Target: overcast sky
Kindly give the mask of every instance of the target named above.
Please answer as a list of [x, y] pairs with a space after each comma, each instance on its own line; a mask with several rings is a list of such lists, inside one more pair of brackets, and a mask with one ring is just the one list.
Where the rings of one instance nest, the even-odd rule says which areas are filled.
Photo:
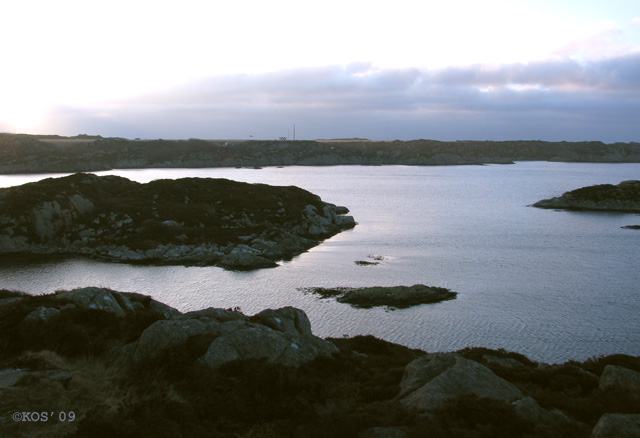
[[2, 53], [0, 73], [0, 132], [73, 135], [82, 133], [133, 138], [274, 138], [293, 135], [294, 123], [298, 139], [361, 137], [382, 140], [429, 138], [439, 140], [505, 140], [510, 139], [640, 141], [640, 0], [451, 0], [435, 2], [410, 0], [378, 1], [327, 0], [315, 2], [280, 0], [261, 1], [145, 0], [7, 0], [0, 5]]

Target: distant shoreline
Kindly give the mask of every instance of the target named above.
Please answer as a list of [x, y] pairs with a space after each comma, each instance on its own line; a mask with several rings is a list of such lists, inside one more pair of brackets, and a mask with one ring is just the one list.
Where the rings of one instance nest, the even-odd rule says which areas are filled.
[[352, 165], [415, 165], [419, 166], [450, 165], [508, 164], [520, 161], [592, 162], [605, 163], [640, 163], [640, 143], [564, 142], [528, 141], [461, 141], [445, 142], [432, 140], [390, 141], [373, 141], [365, 139], [298, 140], [202, 140], [198, 139], [178, 140], [134, 140], [83, 135], [74, 137], [44, 136], [17, 134], [0, 134], [0, 174], [90, 172], [117, 169], [245, 167]]

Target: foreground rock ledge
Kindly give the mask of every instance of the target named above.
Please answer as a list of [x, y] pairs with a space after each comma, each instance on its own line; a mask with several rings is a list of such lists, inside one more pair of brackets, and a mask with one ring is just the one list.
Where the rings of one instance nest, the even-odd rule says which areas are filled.
[[385, 306], [391, 308], [406, 308], [423, 304], [428, 304], [455, 299], [458, 293], [445, 288], [428, 286], [419, 284], [411, 286], [400, 286], [382, 287], [378, 286], [361, 288], [340, 287], [334, 288], [302, 288], [301, 290], [314, 293], [320, 295], [324, 298], [335, 297], [340, 302], [350, 304], [355, 307], [364, 308], [368, 308], [380, 306]]
[[316, 245], [324, 239], [355, 226], [354, 218], [346, 215], [348, 209], [322, 201], [318, 196], [297, 187], [282, 187], [237, 182], [224, 179], [192, 178], [173, 180], [158, 180], [143, 184], [115, 176], [98, 176], [91, 174], [75, 174], [67, 177], [46, 179], [37, 182], [0, 190], [0, 254], [75, 255], [94, 257], [117, 262], [184, 265], [217, 265], [230, 269], [252, 269], [277, 266], [276, 261], [289, 259]]
[[640, 431], [640, 357], [617, 355], [558, 365], [535, 363], [521, 354], [473, 347], [453, 353], [426, 353], [366, 336], [324, 340], [313, 335], [306, 313], [294, 308], [268, 309], [250, 317], [232, 309], [211, 308], [185, 313], [143, 295], [91, 287], [37, 297], [0, 289], [0, 411], [5, 412], [73, 412], [75, 422], [18, 420], [7, 414], [0, 416], [0, 429], [10, 436], [87, 437], [104, 435], [106, 429], [110, 436], [213, 436], [230, 437], [321, 436], [398, 437], [431, 436], [469, 437], [474, 436], [545, 437], [565, 436], [590, 438], [637, 437]]
[[585, 210], [629, 212], [640, 212], [640, 181], [636, 180], [624, 181], [617, 185], [605, 184], [586, 187], [581, 188], [565, 193], [559, 197], [552, 198], [539, 201], [532, 205], [535, 207], [549, 209], [562, 209]]

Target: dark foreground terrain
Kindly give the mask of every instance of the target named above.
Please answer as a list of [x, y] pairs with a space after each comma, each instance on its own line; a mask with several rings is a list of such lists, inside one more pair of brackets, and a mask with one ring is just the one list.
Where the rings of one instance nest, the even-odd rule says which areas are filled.
[[50, 178], [20, 186], [0, 189], [0, 255], [88, 256], [116, 262], [187, 265], [217, 265], [230, 269], [253, 269], [277, 266], [276, 261], [291, 258], [318, 244], [322, 240], [356, 225], [352, 216], [344, 216], [349, 210], [322, 201], [318, 196], [297, 187], [280, 187], [236, 182], [224, 179], [190, 178], [175, 180], [156, 180], [144, 185], [118, 176], [99, 176], [82, 173], [60, 178]]
[[426, 353], [367, 336], [323, 340], [313, 335], [305, 313], [293, 308], [266, 310], [249, 317], [235, 310], [210, 308], [184, 314], [146, 296], [94, 288], [33, 297], [10, 291], [0, 291], [0, 436], [15, 437], [302, 437], [564, 437], [637, 437], [640, 430], [640, 357], [617, 355], [555, 365], [536, 363], [519, 354], [480, 348], [467, 349], [454, 353]]
[[446, 142], [431, 140], [393, 141], [364, 141], [357, 139], [350, 141], [211, 141], [194, 139], [184, 140], [133, 140], [86, 135], [71, 137], [0, 134], [0, 173], [81, 172], [104, 170], [116, 168], [183, 168], [281, 166], [298, 165], [450, 165], [495, 163], [506, 164], [519, 161], [614, 162], [640, 162], [640, 143], [564, 142], [522, 141], [462, 141]]

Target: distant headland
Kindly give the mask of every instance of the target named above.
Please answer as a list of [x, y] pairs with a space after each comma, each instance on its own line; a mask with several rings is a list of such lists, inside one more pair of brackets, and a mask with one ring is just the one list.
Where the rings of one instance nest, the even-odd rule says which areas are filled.
[[535, 140], [501, 141], [454, 141], [448, 142], [432, 140], [390, 141], [375, 141], [359, 138], [323, 140], [202, 140], [198, 139], [178, 140], [149, 140], [114, 138], [86, 135], [67, 137], [50, 135], [0, 134], [0, 173], [88, 172], [113, 169], [150, 168], [190, 168], [235, 167], [348, 165], [436, 165], [509, 164], [518, 161], [601, 162], [611, 163], [640, 162], [640, 142], [606, 144], [598, 141], [582, 142], [551, 142]]

